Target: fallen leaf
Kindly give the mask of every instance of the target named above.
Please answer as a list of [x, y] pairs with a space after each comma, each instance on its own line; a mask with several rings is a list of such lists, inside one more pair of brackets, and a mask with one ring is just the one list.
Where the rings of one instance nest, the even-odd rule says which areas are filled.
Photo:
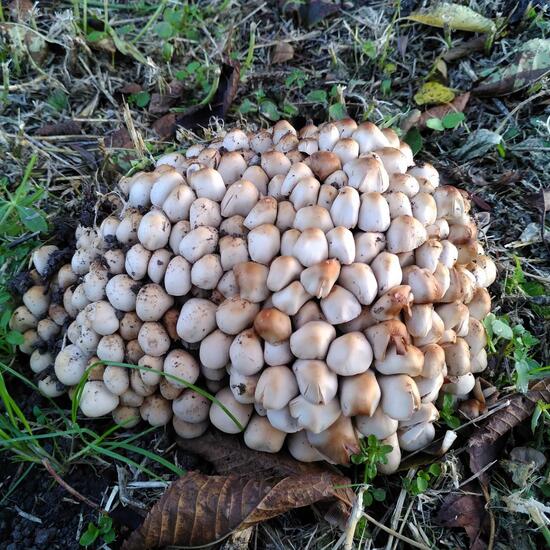
[[440, 508], [436, 517], [436, 522], [443, 527], [461, 527], [465, 530], [470, 542], [470, 549], [478, 549], [487, 548], [481, 537], [482, 532], [486, 529], [487, 513], [485, 509], [485, 501], [481, 496], [474, 494], [466, 494], [450, 493], [444, 500]]
[[453, 3], [440, 3], [434, 7], [413, 13], [406, 18], [429, 26], [441, 28], [447, 27], [453, 30], [459, 30], [471, 32], [490, 33], [495, 32], [496, 28], [495, 23], [491, 20], [483, 16], [466, 6]]
[[488, 418], [487, 422], [475, 432], [468, 442], [468, 451], [470, 458], [470, 468], [474, 474], [480, 472], [479, 479], [484, 484], [488, 484], [489, 478], [487, 471], [480, 471], [499, 457], [498, 452], [503, 437], [514, 428], [530, 417], [538, 401], [550, 402], [550, 379], [546, 379], [533, 384], [525, 394], [517, 394], [510, 398], [510, 404], [505, 408], [500, 410]]
[[463, 42], [457, 46], [452, 48], [443, 55], [443, 59], [447, 62], [451, 62], [460, 59], [469, 55], [483, 50], [485, 46], [486, 40], [485, 36], [479, 36]]
[[502, 141], [502, 137], [498, 133], [485, 129], [478, 129], [471, 133], [468, 137], [464, 145], [456, 150], [453, 155], [458, 159], [469, 160], [483, 156], [488, 152], [494, 149]]
[[109, 148], [114, 148], [133, 149], [134, 145], [129, 133], [126, 128], [121, 128], [106, 136], [106, 146]]
[[272, 56], [272, 64], [284, 63], [290, 60], [294, 57], [294, 50], [293, 46], [289, 43], [285, 42], [277, 42], [274, 48]]
[[209, 476], [195, 472], [190, 472], [171, 484], [161, 498], [153, 507], [145, 519], [141, 527], [132, 533], [122, 546], [123, 550], [143, 550], [171, 545], [188, 546], [208, 545], [223, 538], [234, 530], [246, 528], [284, 513], [292, 509], [307, 506], [320, 501], [339, 500], [351, 507], [351, 490], [336, 488], [350, 483], [348, 478], [326, 471], [325, 472], [274, 478], [268, 478], [255, 474], [244, 476], [232, 474], [225, 476]]
[[278, 0], [283, 13], [296, 17], [300, 25], [310, 27], [323, 20], [329, 16], [339, 11], [340, 7], [335, 3], [322, 0], [300, 0], [296, 1], [288, 0]]
[[239, 65], [233, 62], [224, 62], [222, 65], [218, 86], [213, 98], [207, 105], [198, 105], [190, 109], [186, 112], [175, 117], [174, 134], [177, 125], [185, 128], [192, 129], [196, 128], [200, 126], [205, 127], [207, 126], [211, 117], [224, 118], [232, 103], [236, 95], [240, 78], [240, 70]]
[[176, 117], [175, 113], [167, 113], [152, 124], [152, 128], [158, 135], [162, 140], [167, 140], [174, 136], [177, 128]]
[[528, 41], [522, 45], [520, 53], [512, 63], [501, 69], [498, 69], [487, 78], [483, 83], [472, 90], [474, 94], [482, 96], [497, 96], [509, 94], [520, 90], [532, 84], [550, 72], [550, 39], [541, 39], [537, 38]]
[[437, 82], [427, 82], [422, 85], [419, 91], [415, 94], [414, 99], [418, 105], [431, 104], [437, 104], [448, 103], [454, 100], [455, 96], [454, 92], [449, 88]]
[[438, 106], [430, 108], [421, 115], [417, 123], [417, 127], [421, 129], [425, 128], [428, 120], [432, 118], [443, 119], [443, 117], [449, 113], [456, 112], [463, 112], [470, 98], [470, 92], [458, 96], [451, 102]]
[[178, 438], [178, 446], [186, 451], [197, 455], [213, 465], [215, 472], [219, 474], [227, 474], [234, 473], [240, 475], [245, 475], [251, 472], [265, 476], [282, 476], [326, 472], [327, 468], [325, 463], [311, 463], [299, 462], [287, 454], [282, 452], [274, 454], [255, 451], [250, 449], [241, 441], [233, 436], [216, 431], [208, 431], [202, 437], [191, 439]]
[[73, 120], [69, 120], [63, 122], [52, 124], [47, 124], [43, 126], [36, 130], [35, 135], [42, 136], [51, 136], [72, 135], [81, 134], [81, 123]]
[[143, 88], [140, 84], [133, 82], [128, 82], [120, 88], [117, 91], [123, 94], [134, 94], [138, 93], [143, 90]]
[[152, 93], [148, 109], [149, 113], [156, 115], [162, 115], [168, 112], [170, 109], [178, 104], [182, 98], [185, 88], [184, 83], [178, 80], [173, 80], [168, 84], [166, 89], [161, 93]]

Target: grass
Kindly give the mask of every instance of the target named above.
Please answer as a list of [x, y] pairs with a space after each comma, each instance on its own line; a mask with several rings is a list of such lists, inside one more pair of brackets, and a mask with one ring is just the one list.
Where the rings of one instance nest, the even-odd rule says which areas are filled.
[[[80, 421], [75, 400], [72, 410], [47, 399], [30, 409], [24, 398], [37, 390], [24, 362], [14, 351], [22, 336], [9, 330], [8, 321], [15, 302], [9, 289], [35, 247], [60, 231], [71, 232], [60, 220], [76, 225], [84, 204], [98, 193], [107, 196], [119, 175], [141, 168], [164, 149], [184, 149], [190, 142], [214, 134], [179, 130], [175, 143], [161, 141], [152, 129], [154, 118], [148, 110], [155, 95], [176, 80], [185, 90], [168, 112], [180, 112], [208, 102], [218, 89], [221, 63], [227, 60], [241, 63], [241, 76], [235, 100], [223, 124], [241, 123], [251, 128], [264, 127], [283, 117], [320, 121], [350, 114], [359, 120], [369, 119], [404, 136], [413, 132], [418, 157], [438, 165], [445, 181], [460, 185], [472, 195], [485, 249], [498, 261], [499, 279], [492, 288], [494, 315], [486, 322], [491, 336], [489, 366], [483, 376], [506, 398], [513, 390], [525, 391], [530, 381], [547, 376], [550, 362], [548, 283], [550, 276], [548, 246], [539, 236], [550, 229], [539, 213], [550, 151], [548, 120], [548, 79], [540, 78], [518, 92], [501, 96], [472, 96], [463, 115], [453, 113], [429, 118], [426, 130], [409, 125], [425, 107], [416, 104], [414, 98], [426, 83], [435, 82], [459, 95], [512, 60], [528, 40], [550, 36], [550, 20], [544, 7], [533, 6], [517, 21], [497, 4], [484, 0], [469, 3], [473, 9], [496, 21], [497, 32], [461, 58], [449, 59], [474, 36], [447, 27], [443, 30], [407, 21], [407, 3], [372, 2], [362, 6], [348, 6], [309, 27], [299, 24], [291, 5], [282, 13], [274, 3], [220, 0], [207, 3], [140, 0], [132, 3], [97, 0], [68, 1], [59, 4], [54, 13], [46, 4], [16, 20], [7, 8], [0, 13], [5, 39], [1, 44], [0, 123], [4, 129], [0, 149], [5, 168], [0, 183], [0, 394], [3, 406], [0, 416], [0, 443], [5, 455], [26, 463], [22, 473], [2, 495], [5, 501], [13, 499], [26, 477], [35, 475], [44, 459], [63, 475], [74, 467], [104, 467], [113, 461], [150, 478], [177, 476], [182, 470], [173, 453], [157, 454], [155, 445], [164, 435], [151, 429], [130, 434], [123, 429]], [[458, 449], [441, 460], [441, 475], [435, 475], [427, 462], [393, 477], [369, 479], [386, 497], [382, 504], [372, 503], [373, 515], [396, 531], [422, 532], [445, 547], [466, 547], [465, 534], [441, 529], [430, 521], [441, 501], [441, 491], [451, 491], [467, 477], [464, 456]], [[524, 488], [514, 485], [504, 463], [512, 446], [525, 445], [548, 452], [550, 415], [547, 403], [538, 403], [530, 430], [516, 430], [502, 454], [491, 489], [491, 506], [497, 521], [496, 540], [529, 541], [523, 547], [533, 547], [547, 535], [535, 512], [524, 514], [526, 498], [541, 502], [548, 497], [548, 468], [530, 474]], [[289, 516], [258, 528], [260, 543], [299, 546], [313, 532], [312, 546], [330, 545], [334, 533]], [[135, 151], [129, 139], [110, 142], [109, 134], [128, 131], [122, 108], [125, 99], [134, 129], [145, 142], [146, 151]], [[441, 427], [472, 429], [452, 399], [442, 403]], [[73, 120], [82, 125], [82, 135], [38, 135], [41, 126]], [[481, 132], [487, 130], [496, 141], [479, 156], [456, 154]], [[280, 43], [293, 45], [293, 58], [273, 65], [274, 50]], [[378, 527], [366, 528], [378, 545], [387, 543]], [[357, 482], [363, 484], [365, 472], [363, 463], [357, 467]], [[139, 87], [128, 93], [118, 92], [128, 82]], [[368, 464], [376, 454], [366, 449], [362, 455]]]

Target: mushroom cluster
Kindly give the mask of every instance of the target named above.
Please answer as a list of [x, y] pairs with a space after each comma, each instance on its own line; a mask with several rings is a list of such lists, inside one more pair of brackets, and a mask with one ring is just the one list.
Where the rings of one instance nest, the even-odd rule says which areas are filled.
[[[258, 451], [278, 452], [286, 441], [290, 453], [299, 460], [346, 464], [358, 447], [358, 437], [373, 435], [393, 447], [382, 472], [395, 471], [402, 453], [421, 449], [433, 440], [439, 393], [450, 393], [465, 401], [474, 388], [475, 375], [487, 367], [483, 321], [492, 303], [487, 288], [496, 279], [495, 265], [480, 246], [467, 195], [453, 186], [441, 185], [437, 171], [430, 163], [415, 164], [411, 150], [394, 131], [347, 119], [316, 126], [310, 123], [298, 131], [285, 120], [254, 135], [235, 128], [211, 143], [192, 145], [184, 154], [172, 153], [159, 157], [154, 170], [123, 178], [118, 185], [118, 212], [105, 218], [98, 227], [78, 227], [74, 256], [48, 281], [43, 279], [56, 246], [43, 246], [33, 254], [35, 285], [28, 289], [11, 321], [11, 328], [25, 333], [21, 350], [30, 355], [30, 368], [39, 375], [38, 387], [46, 396], [72, 395], [87, 366], [103, 361], [128, 362], [148, 369], [130, 369], [120, 366], [94, 366], [84, 387], [79, 405], [84, 416], [96, 417], [111, 413], [115, 421], [131, 427], [142, 418], [155, 427], [171, 422], [181, 438], [198, 437], [211, 425], [226, 433], [239, 433], [243, 426], [245, 445]], [[215, 395], [214, 403], [180, 381], [196, 385]], [[56, 354], [43, 342], [62, 342]]]

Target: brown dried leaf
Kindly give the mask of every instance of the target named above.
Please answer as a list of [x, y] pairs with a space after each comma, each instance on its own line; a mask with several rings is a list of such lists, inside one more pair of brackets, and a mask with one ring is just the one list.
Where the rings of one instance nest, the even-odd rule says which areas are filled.
[[35, 131], [35, 135], [42, 136], [47, 136], [76, 135], [81, 133], [81, 123], [73, 120], [70, 120], [62, 122], [53, 124], [48, 124], [44, 125]]
[[431, 108], [424, 112], [420, 117], [416, 126], [420, 129], [426, 128], [426, 123], [429, 119], [434, 118], [442, 119], [446, 115], [451, 112], [463, 112], [470, 98], [470, 93], [468, 92], [456, 97], [452, 102]]
[[166, 90], [162, 93], [152, 93], [148, 109], [149, 113], [156, 115], [162, 115], [168, 112], [170, 108], [176, 106], [182, 97], [185, 87], [181, 81], [175, 80], [169, 83]]
[[142, 91], [143, 87], [139, 84], [134, 82], [128, 82], [120, 88], [117, 91], [123, 94], [136, 94]]
[[290, 60], [294, 57], [294, 50], [293, 46], [289, 43], [285, 42], [277, 42], [274, 48], [272, 56], [272, 64], [277, 64], [286, 62]]
[[170, 139], [174, 135], [176, 131], [177, 124], [176, 123], [176, 117], [175, 113], [167, 113], [152, 124], [152, 128], [158, 135], [161, 139], [166, 140]]
[[481, 534], [484, 529], [487, 518], [484, 499], [480, 495], [452, 493], [445, 498], [436, 518], [436, 522], [443, 527], [462, 527], [466, 532], [470, 541], [470, 549], [476, 549], [480, 550], [486, 548], [486, 544], [481, 538]]
[[216, 431], [209, 431], [199, 438], [191, 439], [184, 439], [178, 438], [178, 446], [188, 452], [199, 455], [203, 459], [212, 464], [217, 474], [228, 474], [247, 475], [251, 472], [265, 477], [272, 476], [285, 476], [326, 472], [329, 466], [324, 463], [307, 463], [299, 462], [283, 452], [274, 454], [253, 451], [247, 447], [236, 437]]
[[[488, 421], [470, 438], [468, 445], [468, 451], [470, 458], [470, 468], [473, 473], [478, 473], [498, 457], [498, 450], [502, 443], [501, 438], [514, 428], [530, 417], [538, 401], [550, 402], [550, 378], [535, 383], [527, 393], [513, 396], [508, 406], [489, 417]], [[483, 484], [487, 484], [489, 480], [488, 472], [480, 472], [479, 479]]]
[[185, 128], [192, 129], [202, 126], [203, 127], [207, 126], [211, 117], [224, 118], [232, 103], [236, 95], [240, 78], [240, 70], [239, 65], [234, 62], [226, 62], [222, 64], [218, 86], [215, 94], [209, 104], [205, 105], [198, 105], [188, 110], [187, 112], [177, 116], [175, 121], [177, 126], [181, 126]]
[[115, 148], [132, 149], [134, 148], [134, 144], [128, 131], [126, 128], [123, 127], [119, 129], [106, 136], [106, 146], [109, 148]]
[[349, 479], [336, 474], [325, 472], [275, 478], [237, 476], [233, 474], [226, 476], [208, 476], [195, 472], [190, 472], [170, 485], [157, 504], [152, 508], [141, 527], [131, 534], [122, 546], [123, 550], [143, 550], [171, 545], [193, 546], [210, 544], [224, 537], [233, 530], [248, 527], [286, 512], [291, 509], [310, 505], [316, 502], [337, 499], [351, 506], [350, 489], [337, 489], [335, 486], [349, 484]]
[[476, 52], [481, 51], [484, 49], [486, 41], [486, 36], [479, 36], [463, 42], [457, 46], [452, 48], [447, 52], [443, 55], [443, 59], [447, 62], [451, 62]]

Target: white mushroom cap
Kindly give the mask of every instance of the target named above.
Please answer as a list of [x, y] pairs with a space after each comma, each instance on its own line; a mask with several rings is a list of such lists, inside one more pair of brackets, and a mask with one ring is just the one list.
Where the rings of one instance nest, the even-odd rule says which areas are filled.
[[97, 357], [101, 360], [107, 361], [122, 362], [124, 358], [125, 350], [124, 340], [117, 334], [102, 336], [98, 343], [96, 353]]
[[247, 329], [237, 335], [232, 342], [229, 352], [232, 368], [244, 375], [250, 376], [260, 372], [264, 364], [263, 355], [263, 350], [261, 340], [253, 329]]
[[[311, 228], [319, 228], [325, 233], [334, 228], [334, 223], [327, 209], [321, 206], [315, 205], [301, 207], [296, 213], [293, 222], [293, 227], [301, 231]], [[287, 229], [287, 227], [280, 227], [278, 223], [279, 230]]]
[[292, 256], [287, 256], [283, 255], [275, 258], [269, 267], [268, 278], [267, 276], [266, 285], [269, 290], [273, 292], [277, 292], [281, 290], [291, 283], [299, 278], [303, 268], [299, 261]]
[[190, 423], [185, 421], [181, 419], [176, 416], [172, 417], [172, 423], [175, 431], [178, 436], [185, 439], [190, 439], [198, 437], [205, 433], [208, 428], [210, 424], [209, 420], [199, 423]]
[[36, 317], [41, 318], [47, 313], [50, 302], [49, 294], [45, 286], [36, 285], [29, 288], [23, 295], [22, 299], [23, 303], [31, 313]]
[[343, 415], [348, 417], [360, 415], [364, 415], [368, 417], [372, 416], [377, 408], [381, 397], [381, 393], [374, 371], [368, 370], [366, 372], [353, 376], [347, 376], [342, 379], [340, 385], [340, 404]]
[[[250, 404], [242, 404], [235, 400], [234, 396], [229, 388], [225, 388], [216, 393], [215, 397], [236, 419], [244, 429], [248, 423], [253, 413], [253, 406]], [[209, 415], [211, 423], [222, 432], [226, 433], [235, 434], [241, 432], [241, 429], [227, 413], [214, 401], [210, 408]]]
[[11, 330], [20, 332], [24, 332], [29, 329], [36, 328], [38, 324], [38, 320], [30, 311], [25, 305], [21, 305], [15, 309], [10, 320], [9, 326]]
[[229, 382], [229, 386], [236, 400], [241, 403], [248, 404], [254, 404], [256, 386], [259, 379], [259, 374], [251, 375], [244, 375], [233, 368], [229, 368], [230, 375]]
[[325, 321], [324, 315], [323, 315], [318, 302], [314, 300], [310, 300], [304, 304], [293, 318], [293, 324], [296, 330], [300, 329], [302, 327], [307, 323], [311, 321]]
[[[195, 358], [189, 353], [187, 351], [180, 349], [174, 349], [167, 354], [164, 360], [163, 369], [164, 373], [177, 377], [188, 383], [193, 384], [197, 381], [200, 373], [199, 365]], [[184, 383], [167, 376], [165, 381], [176, 388], [182, 388], [186, 387]]]
[[288, 449], [293, 458], [301, 462], [314, 462], [324, 460], [325, 458], [318, 450], [309, 443], [305, 430], [301, 430], [295, 433], [291, 433], [287, 438]]
[[422, 372], [424, 361], [424, 355], [421, 350], [414, 346], [410, 345], [406, 345], [405, 350], [392, 345], [388, 347], [384, 360], [375, 360], [375, 367], [377, 371], [385, 375], [400, 374], [407, 374], [412, 377], [420, 375]]
[[205, 226], [217, 228], [221, 225], [222, 218], [219, 204], [212, 200], [204, 197], [202, 198], [198, 198], [191, 203], [189, 211], [189, 217], [190, 227], [194, 229], [201, 226]]
[[165, 329], [161, 323], [155, 322], [145, 322], [141, 327], [138, 334], [138, 341], [141, 348], [145, 354], [153, 356], [160, 356], [165, 354], [168, 350], [170, 346], [170, 339]]
[[50, 352], [37, 349], [32, 352], [32, 353], [29, 359], [29, 365], [31, 369], [34, 373], [39, 373], [43, 371], [49, 367], [54, 364], [54, 357]]
[[194, 263], [206, 254], [211, 254], [215, 252], [218, 244], [218, 230], [214, 227], [200, 226], [195, 228], [185, 235], [182, 239], [179, 246], [179, 252], [189, 263]]
[[166, 293], [164, 289], [159, 284], [152, 283], [143, 286], [139, 291], [136, 300], [136, 313], [142, 321], [158, 321], [173, 304], [174, 300], [172, 296]]
[[250, 258], [254, 261], [262, 264], [269, 265], [273, 259], [280, 251], [280, 233], [278, 228], [274, 225], [267, 224], [263, 224], [249, 231], [248, 238], [248, 247]]
[[373, 357], [372, 349], [366, 337], [361, 332], [350, 332], [337, 338], [331, 343], [326, 360], [328, 365], [332, 371], [342, 376], [349, 376], [359, 374], [364, 372], [370, 367]]
[[[145, 248], [139, 242], [130, 248], [126, 253], [125, 268], [126, 273], [133, 279], [137, 281], [143, 279], [147, 273], [148, 266], [151, 255], [151, 252]], [[99, 298], [90, 297], [90, 299], [100, 299], [104, 296], [97, 297]], [[87, 277], [91, 274], [89, 273], [84, 277]]]
[[257, 415], [253, 415], [244, 432], [244, 441], [247, 446], [252, 449], [258, 451], [273, 453], [279, 452], [284, 444], [286, 433], [277, 429], [271, 425], [267, 417]]
[[177, 324], [177, 333], [185, 342], [194, 343], [201, 341], [206, 336], [212, 332], [216, 327], [217, 313], [219, 310], [215, 304], [208, 300], [201, 298], [191, 298], [182, 306]]
[[290, 348], [289, 340], [276, 344], [271, 344], [266, 340], [264, 344], [264, 360], [267, 365], [272, 366], [285, 365], [289, 363], [293, 358]]
[[185, 296], [191, 289], [191, 264], [186, 259], [181, 256], [174, 256], [168, 264], [164, 277], [164, 285], [167, 293], [171, 296]]
[[75, 385], [79, 382], [83, 375], [87, 366], [88, 355], [75, 345], [73, 344], [69, 344], [62, 349], [58, 354], [55, 359], [54, 367], [56, 376], [59, 381], [67, 386], [71, 386]]
[[435, 429], [433, 423], [429, 422], [424, 422], [412, 426], [406, 429], [398, 431], [398, 438], [401, 449], [408, 452], [416, 451], [423, 448], [433, 441], [435, 434]]
[[224, 333], [228, 334], [235, 335], [252, 325], [255, 317], [260, 308], [258, 304], [253, 303], [238, 297], [232, 297], [227, 299], [219, 305], [215, 313], [215, 320], [218, 326]]
[[299, 426], [314, 433], [319, 433], [329, 428], [340, 416], [341, 412], [337, 398], [335, 398], [325, 404], [312, 404], [301, 395], [291, 400], [289, 404], [289, 408], [291, 416], [296, 419]]
[[362, 231], [369, 232], [383, 232], [387, 230], [390, 225], [391, 220], [390, 215], [389, 206], [386, 200], [382, 194], [378, 192], [362, 193], [358, 221], [358, 226]]
[[210, 400], [190, 389], [185, 389], [172, 403], [172, 409], [175, 416], [186, 422], [194, 424], [201, 424], [209, 420], [209, 411], [211, 404]]
[[324, 321], [311, 321], [306, 323], [293, 333], [290, 338], [290, 347], [294, 356], [300, 359], [324, 359], [331, 343], [337, 335], [334, 326]]
[[306, 431], [307, 439], [329, 462], [346, 465], [350, 463], [350, 456], [359, 452], [359, 445], [353, 424], [350, 418], [341, 415], [335, 422], [324, 431], [317, 433]]
[[151, 370], [139, 370], [139, 374], [144, 384], [148, 386], [156, 386], [161, 381], [161, 373], [163, 372], [164, 356], [156, 357], [148, 355], [143, 355], [138, 361], [137, 365]]
[[119, 274], [110, 279], [106, 286], [106, 292], [107, 298], [112, 306], [116, 309], [127, 312], [135, 310], [136, 298], [141, 285], [125, 274]]
[[361, 305], [352, 293], [338, 285], [334, 285], [329, 295], [320, 301], [321, 308], [328, 322], [332, 324], [338, 324], [347, 322], [357, 317], [361, 312]]
[[54, 253], [59, 250], [57, 246], [53, 245], [44, 245], [34, 250], [32, 254], [32, 261], [35, 268], [40, 275], [43, 276], [45, 275], [48, 269], [50, 260], [54, 259]]
[[100, 381], [87, 381], [84, 385], [79, 405], [82, 412], [85, 416], [94, 418], [106, 415], [115, 409], [119, 403], [119, 397], [108, 391], [104, 383]]
[[255, 394], [255, 401], [267, 410], [273, 409], [278, 410], [287, 406], [291, 399], [298, 395], [299, 390], [297, 382], [292, 370], [285, 366], [270, 366], [263, 370], [258, 381]]
[[293, 254], [303, 266], [310, 267], [318, 263], [328, 259], [328, 244], [325, 234], [321, 229], [315, 228], [310, 228], [302, 232], [295, 243], [293, 250]]
[[130, 388], [130, 379], [127, 368], [109, 365], [105, 367], [103, 375], [103, 381], [107, 389], [113, 394], [119, 396], [125, 393]]
[[383, 294], [392, 288], [401, 284], [402, 280], [402, 271], [398, 255], [387, 252], [382, 252], [375, 257], [371, 264], [371, 268], [377, 281], [378, 291], [379, 294]]
[[401, 461], [401, 450], [400, 450], [398, 438], [396, 433], [394, 433], [381, 441], [382, 445], [389, 445], [392, 447], [392, 451], [385, 456], [386, 461], [385, 463], [379, 462], [377, 465], [378, 472], [384, 474], [388, 475], [394, 473], [398, 468]]
[[355, 417], [356, 426], [359, 432], [366, 437], [373, 434], [377, 439], [381, 440], [389, 437], [397, 431], [398, 425], [398, 421], [392, 418], [384, 413], [381, 406], [378, 406], [371, 416], [359, 415]]
[[236, 265], [233, 269], [241, 298], [251, 302], [257, 303], [262, 302], [268, 298], [269, 294], [267, 284], [269, 269], [266, 265], [254, 262], [244, 262]]
[[159, 210], [152, 210], [144, 215], [140, 222], [137, 233], [138, 239], [145, 248], [152, 251], [166, 246], [169, 239], [171, 229], [171, 225], [169, 220], [163, 212]]
[[52, 375], [47, 375], [47, 376], [39, 380], [37, 386], [41, 394], [47, 397], [53, 398], [64, 394], [67, 388], [61, 383]]
[[393, 219], [386, 233], [387, 245], [388, 251], [394, 253], [408, 252], [414, 250], [423, 244], [427, 239], [427, 234], [425, 229], [421, 222], [410, 216], [400, 216]]
[[272, 426], [281, 431], [290, 434], [296, 433], [301, 430], [297, 423], [296, 419], [291, 416], [288, 406], [278, 410], [270, 409], [265, 410], [267, 418]]
[[229, 351], [233, 338], [217, 329], [201, 340], [199, 352], [200, 362], [206, 367], [212, 369], [223, 369], [229, 362]]
[[144, 401], [140, 407], [140, 413], [142, 418], [152, 426], [164, 426], [171, 420], [173, 415], [170, 401], [159, 395], [152, 395], [145, 397]]
[[193, 189], [198, 197], [204, 197], [218, 202], [222, 200], [225, 194], [226, 190], [225, 184], [221, 175], [214, 168], [206, 167], [193, 172], [189, 177], [189, 184]]
[[311, 295], [307, 293], [302, 284], [298, 281], [294, 281], [284, 288], [272, 295], [272, 302], [275, 307], [288, 315], [295, 315], [298, 311], [311, 297]]
[[303, 270], [300, 276], [300, 281], [307, 292], [311, 295], [317, 298], [326, 298], [332, 289], [340, 274], [340, 263], [336, 260], [325, 260]]
[[368, 264], [386, 247], [386, 238], [383, 233], [375, 232], [363, 232], [357, 233], [354, 237], [355, 243], [355, 262], [362, 262]]
[[420, 397], [417, 386], [414, 381], [409, 375], [402, 374], [387, 376], [379, 376], [378, 381], [382, 393], [381, 406], [384, 413], [397, 420], [405, 420], [411, 417], [420, 405]]
[[350, 265], [355, 259], [356, 253], [354, 235], [349, 229], [339, 226], [332, 229], [326, 233], [326, 237], [328, 245], [328, 254], [330, 259], [335, 259], [339, 261], [341, 265]]
[[206, 254], [194, 263], [191, 269], [191, 281], [194, 286], [201, 289], [210, 290], [216, 288], [223, 274], [223, 270], [220, 259], [220, 256], [216, 254]]
[[162, 209], [170, 221], [173, 225], [177, 222], [188, 219], [191, 206], [197, 197], [192, 188], [187, 185], [183, 184], [174, 188], [168, 195], [162, 205]]
[[332, 400], [336, 395], [338, 388], [338, 380], [336, 374], [329, 369], [324, 361], [314, 360], [298, 360], [294, 362], [292, 369], [296, 377], [300, 393], [310, 402], [316, 404], [325, 404]]
[[341, 226], [349, 229], [354, 228], [357, 224], [359, 216], [359, 212], [361, 201], [359, 194], [353, 187], [345, 186], [338, 193], [330, 209], [330, 215], [335, 226]]
[[115, 423], [124, 427], [130, 429], [138, 425], [141, 420], [141, 416], [137, 407], [132, 407], [120, 405], [112, 411], [112, 416]]

